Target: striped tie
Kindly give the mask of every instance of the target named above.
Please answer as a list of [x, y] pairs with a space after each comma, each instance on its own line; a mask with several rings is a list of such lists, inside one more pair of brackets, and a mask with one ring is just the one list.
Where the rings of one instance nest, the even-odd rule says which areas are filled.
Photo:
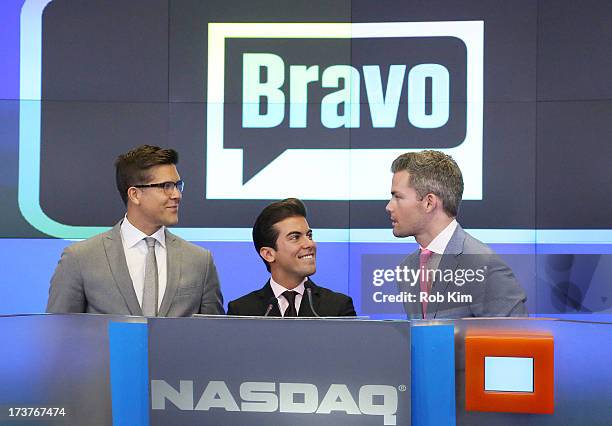
[[148, 249], [145, 260], [145, 272], [143, 293], [142, 306], [143, 315], [149, 317], [157, 316], [158, 298], [158, 272], [155, 251], [155, 246], [156, 240], [150, 236], [145, 239]]
[[286, 290], [288, 291], [283, 292], [282, 294], [288, 302], [289, 304], [286, 310], [285, 309], [284, 317], [298, 317], [295, 305], [295, 300], [297, 294], [299, 294], [295, 291]]

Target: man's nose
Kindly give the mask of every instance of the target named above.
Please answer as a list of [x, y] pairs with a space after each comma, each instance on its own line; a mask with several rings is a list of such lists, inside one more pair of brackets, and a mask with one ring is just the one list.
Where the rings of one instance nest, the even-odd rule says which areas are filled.
[[304, 248], [308, 248], [315, 247], [316, 245], [315, 241], [307, 237], [303, 239], [305, 240], [304, 241], [303, 246]]
[[172, 191], [171, 194], [171, 198], [174, 199], [181, 199], [182, 197], [182, 192], [175, 186]]

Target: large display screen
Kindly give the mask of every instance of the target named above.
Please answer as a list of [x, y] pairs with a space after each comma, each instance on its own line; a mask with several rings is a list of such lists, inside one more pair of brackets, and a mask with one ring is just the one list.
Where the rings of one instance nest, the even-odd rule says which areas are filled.
[[[400, 315], [361, 299], [371, 297], [363, 272], [364, 259], [389, 255], [395, 259], [414, 251], [414, 242], [394, 239], [385, 206], [389, 198], [392, 159], [404, 152], [431, 148], [450, 153], [462, 169], [466, 188], [458, 219], [472, 234], [507, 256], [528, 295], [530, 312], [606, 312], [612, 308], [607, 282], [612, 222], [606, 189], [612, 184], [607, 162], [612, 150], [607, 142], [612, 110], [608, 43], [612, 30], [597, 23], [612, 10], [604, 1], [583, 9], [568, 1], [428, 1], [293, 1], [283, 5], [275, 1], [117, 0], [14, 0], [1, 5], [5, 64], [0, 92], [1, 149], [6, 162], [2, 187], [3, 220], [0, 226], [0, 250], [12, 259], [0, 290], [9, 294], [0, 312], [42, 311], [52, 269], [67, 241], [92, 236], [115, 224], [125, 213], [115, 187], [113, 163], [117, 155], [143, 143], [173, 147], [180, 153], [179, 172], [186, 184], [176, 233], [214, 251], [227, 300], [255, 289], [264, 283], [267, 273], [250, 244], [252, 222], [266, 204], [285, 197], [300, 197], [309, 209], [309, 222], [320, 245], [319, 270], [314, 280], [352, 296], [365, 315]], [[255, 272], [256, 281], [246, 284], [236, 268], [237, 258]], [[16, 268], [38, 262], [26, 275]]]

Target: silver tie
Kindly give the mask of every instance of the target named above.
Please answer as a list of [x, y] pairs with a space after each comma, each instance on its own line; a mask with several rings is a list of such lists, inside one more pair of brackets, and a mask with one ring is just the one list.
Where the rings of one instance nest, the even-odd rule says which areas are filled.
[[145, 270], [142, 307], [143, 315], [149, 317], [157, 316], [158, 298], [158, 272], [155, 251], [155, 246], [156, 240], [150, 236], [145, 239], [148, 249], [145, 260]]

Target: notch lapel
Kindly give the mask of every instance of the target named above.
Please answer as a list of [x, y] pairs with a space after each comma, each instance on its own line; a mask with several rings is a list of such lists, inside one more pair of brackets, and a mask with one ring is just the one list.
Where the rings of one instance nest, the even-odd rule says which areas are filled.
[[120, 232], [121, 220], [106, 235], [103, 241], [108, 263], [114, 280], [126, 304], [131, 315], [142, 316], [142, 311], [136, 295], [134, 289], [127, 265]]
[[[399, 292], [407, 292], [408, 294], [412, 294], [416, 297], [415, 302], [405, 302], [404, 307], [408, 319], [422, 319], [422, 305], [419, 298], [420, 292], [420, 282], [418, 281], [414, 283], [407, 283], [406, 281], [402, 281], [397, 283]], [[405, 266], [412, 271], [419, 271], [419, 248], [411, 254], [402, 262], [401, 266]]]
[[[260, 315], [263, 316], [268, 307], [270, 300], [275, 297], [270, 284], [269, 279], [263, 288], [259, 290], [257, 294], [260, 299], [263, 309]], [[278, 302], [275, 302], [273, 307], [268, 316], [271, 317], [281, 317], [281, 315]]]
[[160, 307], [158, 315], [163, 317], [167, 316], [180, 283], [181, 267], [182, 262], [181, 261], [182, 254], [177, 240], [175, 236], [167, 231], [167, 228], [165, 231], [167, 262], [167, 279], [165, 292]]
[[[311, 308], [308, 296], [307, 290], [305, 289], [300, 305], [300, 308], [298, 313], [298, 317], [315, 317], [314, 313]], [[312, 300], [314, 309], [318, 314], [320, 310], [319, 307], [321, 301], [319, 287], [309, 279], [308, 280], [312, 285]]]
[[[447, 270], [453, 270], [453, 275], [459, 264], [459, 260], [458, 256], [462, 254], [465, 238], [465, 232], [458, 223], [457, 226], [447, 246], [440, 262], [438, 266], [438, 270], [443, 272]], [[434, 282], [432, 289], [432, 293], [438, 292], [444, 295], [446, 295], [448, 288], [451, 284], [450, 280], [446, 282]], [[435, 318], [438, 311], [439, 303], [437, 300], [433, 305], [433, 309], [430, 311], [428, 310], [427, 318]]]

